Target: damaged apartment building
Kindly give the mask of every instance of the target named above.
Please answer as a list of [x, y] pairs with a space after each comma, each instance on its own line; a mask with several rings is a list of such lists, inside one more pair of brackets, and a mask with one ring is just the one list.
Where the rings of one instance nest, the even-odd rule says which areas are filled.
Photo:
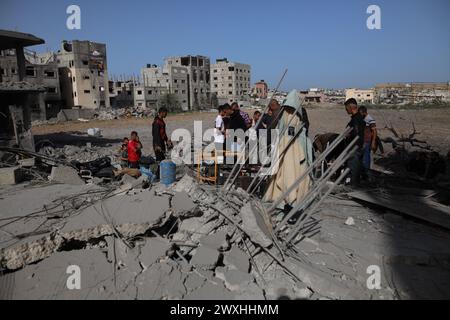
[[[27, 77], [26, 61], [24, 51], [25, 47], [37, 45], [45, 43], [43, 39], [38, 38], [33, 35], [11, 31], [0, 30], [0, 49], [3, 53], [0, 59], [1, 63], [0, 82], [0, 145], [5, 146], [18, 146], [24, 149], [34, 150], [34, 145], [33, 136], [31, 131], [32, 111], [37, 104], [41, 111], [45, 113], [44, 94], [47, 91], [45, 87], [34, 82], [29, 82], [30, 77]], [[4, 53], [11, 53], [10, 50], [14, 50], [14, 54], [8, 54], [4, 55]]]
[[168, 70], [173, 67], [184, 67], [187, 71], [187, 92], [188, 110], [194, 110], [210, 106], [211, 102], [210, 67], [210, 60], [208, 57], [199, 55], [195, 56], [188, 55], [188, 56], [169, 57], [165, 59], [165, 66]]
[[109, 93], [109, 86], [107, 70], [107, 66], [106, 45], [89, 41], [62, 41], [61, 48], [57, 53], [57, 60], [59, 67], [59, 73], [63, 105], [68, 108], [84, 108], [89, 109], [106, 108], [110, 108]]
[[[31, 104], [31, 120], [44, 120], [55, 117], [61, 107], [61, 95], [59, 82], [58, 67], [55, 54], [50, 52], [41, 54], [25, 49], [24, 50], [25, 73], [23, 80], [30, 84], [42, 86], [45, 91]], [[0, 71], [2, 76], [3, 82], [16, 82], [20, 81], [17, 53], [15, 48], [0, 51]]]
[[177, 108], [186, 111], [192, 109], [189, 104], [189, 85], [188, 68], [185, 67], [169, 65], [166, 60], [165, 65], [161, 68], [156, 65], [149, 64], [141, 70], [141, 76], [142, 80], [134, 89], [135, 107], [158, 108], [158, 103], [163, 96], [167, 94], [173, 95], [177, 100]]
[[222, 59], [217, 59], [215, 64], [211, 66], [212, 75], [211, 86], [211, 92], [217, 96], [219, 103], [225, 103], [237, 102], [241, 103], [249, 100], [249, 95], [251, 91], [251, 87], [250, 83], [251, 79], [251, 65], [235, 62], [231, 62], [226, 58]]

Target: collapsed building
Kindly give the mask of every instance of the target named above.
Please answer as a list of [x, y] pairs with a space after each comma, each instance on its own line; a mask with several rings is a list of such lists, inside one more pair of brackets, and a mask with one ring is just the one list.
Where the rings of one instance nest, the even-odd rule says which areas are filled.
[[[27, 82], [27, 74], [26, 61], [24, 51], [24, 47], [42, 44], [45, 41], [30, 34], [0, 30], [0, 50], [8, 53], [10, 49], [14, 50], [14, 55], [6, 55], [7, 60], [11, 61], [9, 70], [6, 70], [5, 65], [2, 65], [2, 70], [0, 74], [0, 142], [1, 146], [10, 146], [14, 145], [24, 149], [34, 150], [34, 141], [31, 129], [31, 124], [33, 109], [37, 105], [39, 109], [45, 114], [46, 108], [43, 95], [46, 90], [43, 86], [33, 83]], [[10, 70], [13, 75], [8, 77]], [[13, 72], [16, 65], [18, 67]]]
[[406, 104], [429, 103], [446, 103], [450, 102], [450, 82], [445, 83], [391, 83], [379, 84], [375, 86], [375, 99], [377, 103], [384, 104]]

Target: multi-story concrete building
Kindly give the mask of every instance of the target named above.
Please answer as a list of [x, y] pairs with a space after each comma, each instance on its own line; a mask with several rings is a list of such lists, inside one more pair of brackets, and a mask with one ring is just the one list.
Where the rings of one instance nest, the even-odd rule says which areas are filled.
[[230, 62], [225, 58], [221, 59], [217, 59], [215, 64], [211, 64], [211, 92], [217, 95], [218, 98], [221, 103], [226, 102], [230, 103], [231, 102], [247, 101], [251, 92], [250, 82], [251, 80], [251, 65], [234, 62]]
[[[56, 116], [61, 106], [61, 96], [58, 71], [58, 66], [56, 60], [55, 54], [51, 53], [38, 54], [32, 51], [24, 50], [25, 66], [25, 72], [23, 80], [30, 84], [41, 86], [46, 89], [44, 93], [38, 97], [43, 101], [35, 101], [31, 106], [31, 120], [44, 120]], [[16, 49], [9, 49], [0, 52], [0, 71], [4, 80], [14, 82], [19, 81], [18, 67], [16, 53]]]
[[150, 86], [146, 86], [142, 84], [139, 84], [134, 86], [134, 103], [135, 107], [139, 107], [139, 108], [143, 107], [147, 108], [158, 109], [158, 103], [161, 97], [170, 92], [167, 88], [159, 86], [157, 87]]
[[[189, 56], [173, 57], [165, 58], [165, 69], [168, 70], [172, 67], [185, 67], [187, 71], [187, 93], [187, 110], [203, 108], [211, 106], [211, 97], [210, 74], [210, 58], [203, 56]], [[180, 90], [184, 90], [181, 87]]]
[[355, 100], [359, 103], [366, 103], [373, 104], [374, 102], [374, 90], [372, 89], [363, 89], [349, 88], [351, 89], [346, 89], [345, 94], [345, 100], [352, 98], [357, 99]]
[[104, 107], [110, 107], [107, 68], [107, 64], [106, 45], [89, 41], [81, 41], [75, 40], [71, 42], [63, 41], [61, 47], [57, 54], [57, 59], [59, 67], [59, 72], [63, 102], [65, 106], [71, 108], [75, 107], [93, 109]]
[[55, 54], [51, 52], [40, 54], [29, 51], [25, 51], [26, 67], [26, 80], [30, 83], [43, 86], [46, 90], [43, 96], [45, 107], [45, 112], [43, 115], [38, 105], [34, 106], [32, 109], [32, 118], [47, 119], [55, 117], [60, 110], [62, 106], [60, 84], [57, 59]]
[[268, 87], [267, 83], [263, 80], [262, 80], [258, 82], [257, 82], [254, 87], [252, 91], [252, 95], [257, 97], [258, 98], [262, 99], [266, 99], [268, 95]]
[[178, 104], [181, 110], [185, 111], [189, 110], [189, 71], [187, 67], [174, 66], [166, 62], [162, 69], [155, 65], [148, 64], [147, 67], [141, 70], [141, 74], [143, 85], [153, 92], [157, 91], [162, 96], [161, 92], [165, 92], [174, 95], [178, 101]]

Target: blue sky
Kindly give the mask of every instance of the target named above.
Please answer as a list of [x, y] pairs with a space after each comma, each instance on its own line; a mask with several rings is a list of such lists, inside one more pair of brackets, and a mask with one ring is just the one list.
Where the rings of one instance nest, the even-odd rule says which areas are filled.
[[[161, 65], [165, 56], [192, 54], [208, 55], [212, 59], [223, 57], [252, 65], [252, 83], [263, 78], [274, 87], [284, 68], [289, 70], [282, 89], [317, 87], [370, 87], [380, 82], [441, 81], [450, 81], [450, 0], [370, 0], [261, 1], [245, 0], [210, 1], [154, 0], [139, 1], [73, 0], [0, 0], [0, 28], [32, 33], [46, 40], [46, 44], [32, 49], [40, 52], [48, 49], [57, 50], [61, 40], [89, 40], [106, 43], [108, 52], [108, 66], [110, 74], [138, 74], [141, 67], [148, 63]], [[66, 7], [74, 3], [81, 7], [82, 30], [67, 30], [66, 25]], [[370, 4], [380, 5], [382, 30], [368, 30], [366, 26], [367, 15], [366, 10]]]

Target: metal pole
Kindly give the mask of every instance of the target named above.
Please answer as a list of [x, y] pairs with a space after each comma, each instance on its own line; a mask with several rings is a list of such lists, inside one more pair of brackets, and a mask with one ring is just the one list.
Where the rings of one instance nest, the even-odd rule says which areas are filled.
[[309, 213], [300, 219], [297, 222], [294, 227], [294, 230], [291, 231], [286, 242], [288, 243], [292, 241], [292, 240], [300, 230], [307, 220], [319, 207], [323, 202], [336, 187], [336, 186], [340, 184], [345, 177], [347, 176], [351, 169], [347, 168], [339, 177], [335, 182], [333, 186], [330, 187], [327, 191], [309, 212]]
[[[273, 95], [272, 96], [268, 104], [264, 110], [263, 114], [267, 113], [268, 110], [270, 106], [270, 103], [272, 99], [278, 91], [281, 84], [285, 77], [287, 73], [288, 69], [285, 69], [285, 70], [281, 78], [278, 83]], [[232, 177], [235, 173], [237, 167], [241, 159], [242, 154], [239, 159], [233, 168], [222, 189], [227, 190], [228, 185]], [[260, 118], [254, 127], [258, 127], [261, 122], [263, 118], [264, 117], [260, 117]], [[245, 151], [248, 141], [245, 145], [244, 150]], [[243, 168], [241, 165], [238, 172]], [[244, 155], [245, 157], [245, 153], [244, 151]], [[234, 184], [234, 179], [233, 182]]]
[[[348, 154], [348, 150], [345, 150], [333, 164], [326, 172], [324, 176], [320, 177], [320, 178], [317, 182], [316, 186], [307, 193], [302, 202], [300, 202], [293, 208], [288, 213], [278, 225], [275, 229], [275, 232], [278, 231], [281, 226], [285, 224], [287, 220], [288, 220], [298, 211], [303, 208], [304, 204], [306, 204], [308, 199], [313, 195], [315, 195], [335, 172], [343, 165], [352, 154], [356, 152], [357, 148], [358, 147], [354, 147]], [[348, 148], [353, 146], [356, 142], [358, 137], [356, 137], [349, 146]]]
[[351, 130], [351, 128], [346, 128], [321, 155], [317, 158], [299, 178], [274, 202], [268, 210], [269, 212], [272, 211], [282, 202], [286, 195], [290, 194], [298, 185], [314, 168], [318, 164], [325, 159], [346, 136]]

